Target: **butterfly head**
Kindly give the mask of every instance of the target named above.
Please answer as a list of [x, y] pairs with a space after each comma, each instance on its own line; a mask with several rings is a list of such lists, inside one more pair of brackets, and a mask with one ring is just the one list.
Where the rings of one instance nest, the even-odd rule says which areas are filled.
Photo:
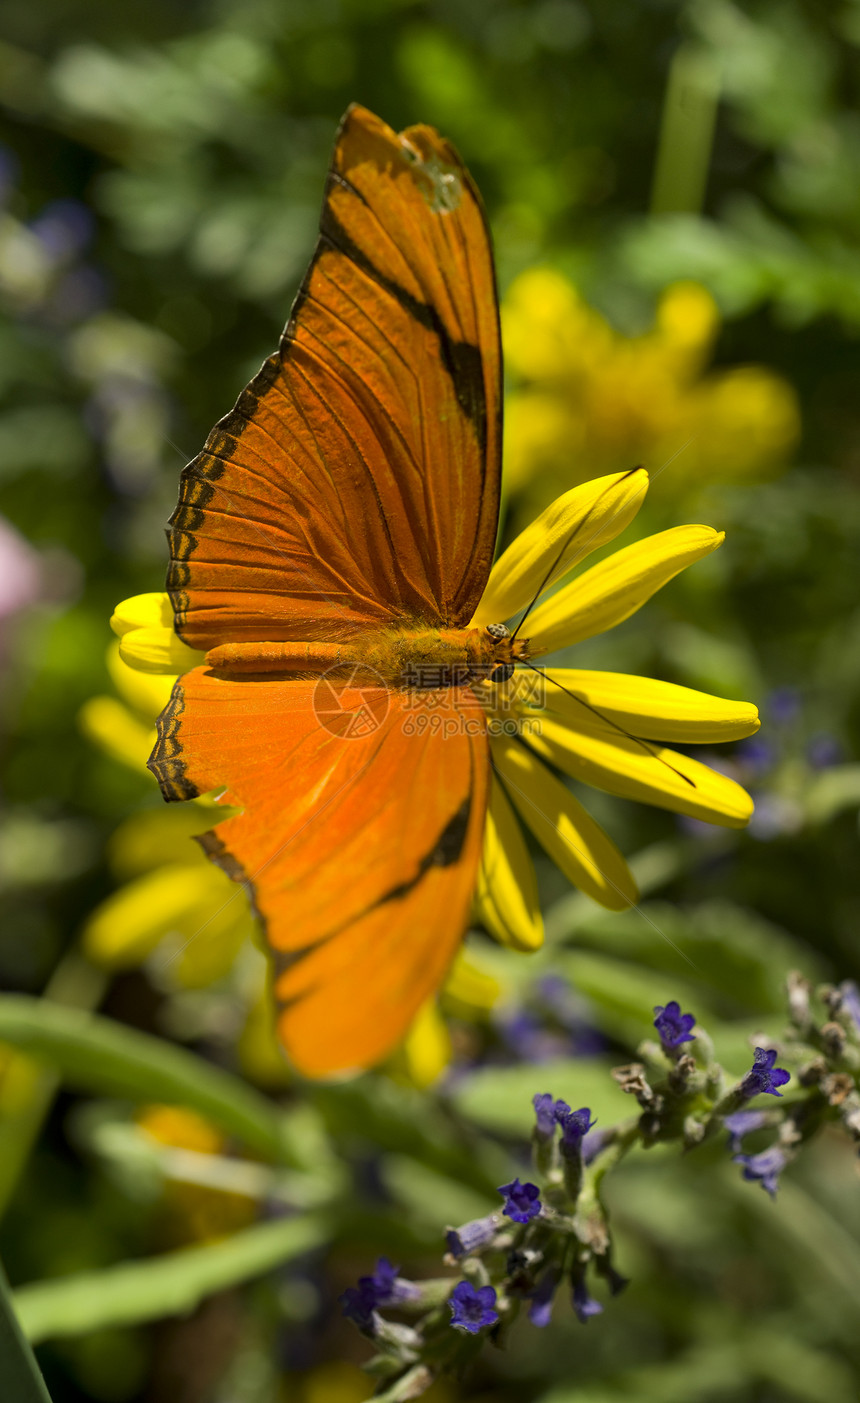
[[497, 685], [507, 683], [514, 674], [515, 662], [526, 660], [528, 640], [513, 639], [507, 626], [502, 623], [494, 623], [486, 626], [484, 632], [492, 644], [492, 660], [486, 680]]

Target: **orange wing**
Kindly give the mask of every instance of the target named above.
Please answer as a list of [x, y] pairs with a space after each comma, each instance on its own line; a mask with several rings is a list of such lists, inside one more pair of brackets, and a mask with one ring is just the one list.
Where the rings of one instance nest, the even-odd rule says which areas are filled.
[[182, 476], [179, 504], [171, 520], [169, 585], [179, 636], [198, 649], [239, 641], [324, 640], [359, 628], [412, 619], [457, 626], [468, 622], [482, 593], [491, 564], [497, 523], [500, 450], [500, 355], [497, 303], [489, 238], [477, 190], [454, 149], [430, 127], [411, 127], [399, 135], [361, 107], [351, 107], [341, 125], [326, 189], [319, 241], [277, 352], [271, 356]]
[[463, 934], [481, 852], [489, 764], [483, 713], [469, 688], [422, 694], [421, 710], [413, 713], [406, 693], [347, 688], [338, 694], [343, 714], [323, 713], [314, 681], [227, 680], [199, 667], [180, 680], [159, 723], [159, 741], [150, 763], [168, 797], [187, 798], [226, 782], [222, 802], [245, 809], [199, 841], [234, 879], [250, 884], [274, 960], [274, 993], [283, 1010], [278, 1033], [296, 1066], [311, 1077], [374, 1064], [402, 1037], [421, 1003], [438, 987]]

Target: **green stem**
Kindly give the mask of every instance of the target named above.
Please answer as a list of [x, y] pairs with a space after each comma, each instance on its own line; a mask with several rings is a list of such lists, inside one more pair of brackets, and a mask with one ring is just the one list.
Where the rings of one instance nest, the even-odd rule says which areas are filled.
[[164, 1102], [192, 1107], [268, 1159], [291, 1161], [283, 1120], [275, 1106], [250, 1086], [185, 1049], [79, 1008], [64, 1008], [50, 1000], [17, 995], [0, 995], [0, 1038], [63, 1073], [63, 1079], [97, 1094], [118, 1095], [139, 1102]]
[[133, 1325], [190, 1312], [206, 1297], [260, 1275], [292, 1259], [323, 1245], [331, 1235], [331, 1223], [322, 1216], [310, 1215], [257, 1224], [222, 1241], [168, 1253], [156, 1258], [126, 1263], [100, 1271], [79, 1273], [22, 1287], [15, 1294], [15, 1305], [24, 1334], [34, 1343], [51, 1337], [80, 1335], [109, 1327]]
[[[25, 1055], [10, 1052], [6, 1057], [0, 1051], [0, 1124], [3, 1130], [3, 1153], [0, 1157], [0, 1219], [5, 1215], [60, 1085], [60, 1077], [55, 1071], [38, 1064]], [[77, 950], [71, 950], [60, 961], [45, 990], [44, 997], [60, 1005], [91, 1011], [99, 1005], [108, 983], [108, 976], [89, 962]]]
[[3, 1396], [10, 1403], [52, 1403], [31, 1348], [24, 1335], [12, 1304], [5, 1275], [0, 1265], [0, 1377], [3, 1387]]
[[678, 213], [700, 213], [704, 199], [721, 81], [712, 59], [692, 43], [682, 43], [675, 54], [668, 75], [651, 201], [651, 212], [655, 214]]

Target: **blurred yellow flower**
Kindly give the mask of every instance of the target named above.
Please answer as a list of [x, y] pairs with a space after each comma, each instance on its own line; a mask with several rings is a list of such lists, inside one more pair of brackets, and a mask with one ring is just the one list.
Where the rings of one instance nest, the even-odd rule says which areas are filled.
[[[232, 1235], [255, 1220], [258, 1210], [256, 1198], [203, 1182], [197, 1183], [191, 1178], [167, 1174], [163, 1196], [167, 1234], [172, 1245], [213, 1240]], [[167, 1149], [189, 1152], [191, 1158], [223, 1155], [227, 1147], [223, 1133], [197, 1113], [179, 1106], [152, 1104], [141, 1108], [135, 1118], [137, 1128], [150, 1139]]]
[[506, 402], [505, 462], [508, 486], [513, 493], [528, 489], [529, 510], [544, 505], [564, 487], [641, 463], [655, 472], [683, 448], [673, 479], [676, 495], [686, 495], [712, 482], [764, 477], [784, 467], [799, 435], [799, 413], [794, 391], [782, 378], [761, 365], [706, 372], [720, 324], [718, 308], [707, 290], [691, 281], [670, 285], [660, 298], [653, 327], [643, 335], [629, 338], [614, 330], [563, 275], [548, 269], [533, 269], [516, 278], [504, 300], [502, 318], [506, 365], [516, 385]]
[[[192, 989], [213, 983], [227, 975], [244, 943], [252, 936], [256, 926], [242, 891], [205, 857], [193, 837], [207, 831], [214, 822], [212, 801], [205, 798], [177, 809], [163, 807], [136, 812], [117, 829], [108, 842], [108, 861], [121, 886], [91, 913], [83, 933], [84, 951], [96, 964], [113, 969], [134, 967], [160, 948], [175, 983]], [[78, 717], [85, 734], [114, 758], [138, 771], [144, 770], [155, 739], [154, 719], [167, 703], [176, 676], [152, 674], [125, 663], [121, 643], [112, 645], [107, 654], [108, 670], [119, 696], [102, 695], [88, 699]], [[144, 614], [138, 623], [123, 619], [127, 631], [143, 632], [150, 623]], [[159, 601], [162, 595], [139, 596], [131, 603]]]

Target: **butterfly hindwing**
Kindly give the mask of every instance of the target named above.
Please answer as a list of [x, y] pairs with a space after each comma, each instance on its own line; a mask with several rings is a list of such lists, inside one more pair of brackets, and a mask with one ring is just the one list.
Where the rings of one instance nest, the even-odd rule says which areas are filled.
[[483, 590], [492, 560], [498, 509], [500, 442], [500, 349], [492, 254], [479, 196], [455, 150], [429, 127], [413, 127], [399, 135], [364, 109], [350, 108], [339, 132], [326, 191], [317, 248], [277, 352], [271, 356], [183, 474], [179, 504], [171, 520], [169, 586], [181, 638], [201, 650], [225, 642], [321, 639], [391, 622], [420, 620], [457, 626], [467, 624]]
[[[452, 688], [419, 696], [378, 688], [338, 688], [339, 715], [313, 681], [225, 679], [201, 667], [182, 677], [159, 724], [160, 740], [150, 764], [165, 788], [179, 784], [183, 798], [226, 784], [222, 803], [243, 809], [202, 839], [210, 855], [251, 890], [273, 960], [275, 999], [281, 1009], [279, 1035], [298, 1070], [315, 1076], [375, 1063], [402, 1037], [422, 1002], [438, 987], [463, 935], [481, 853], [489, 764], [483, 712], [469, 688]], [[182, 736], [182, 759], [174, 749], [177, 730]]]

